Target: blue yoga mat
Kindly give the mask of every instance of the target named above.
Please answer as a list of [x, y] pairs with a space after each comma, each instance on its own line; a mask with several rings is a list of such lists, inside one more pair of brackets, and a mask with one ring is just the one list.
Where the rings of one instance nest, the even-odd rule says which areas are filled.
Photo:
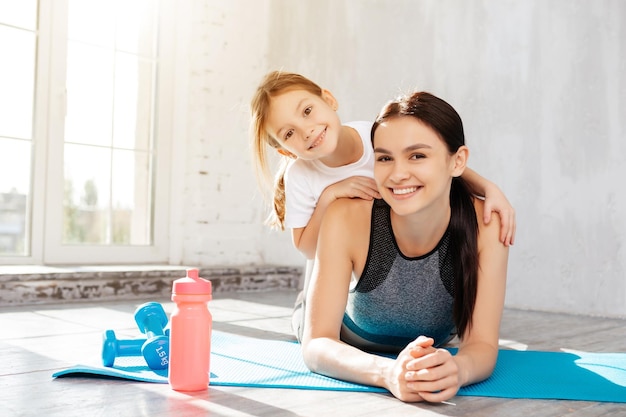
[[[478, 396], [512, 398], [578, 400], [626, 403], [626, 353], [593, 353], [576, 351], [554, 352], [500, 350], [496, 367], [491, 377], [485, 381], [465, 387], [457, 393], [461, 396]], [[210, 384], [214, 386], [237, 386], [373, 392], [387, 392], [381, 388], [355, 384], [311, 373], [303, 362], [299, 344], [293, 342], [258, 339], [214, 331], [212, 337], [211, 368]], [[53, 377], [89, 375], [121, 378], [146, 382], [167, 383], [167, 370], [151, 371], [141, 357], [117, 357], [113, 368], [96, 365], [77, 365], [54, 373]]]

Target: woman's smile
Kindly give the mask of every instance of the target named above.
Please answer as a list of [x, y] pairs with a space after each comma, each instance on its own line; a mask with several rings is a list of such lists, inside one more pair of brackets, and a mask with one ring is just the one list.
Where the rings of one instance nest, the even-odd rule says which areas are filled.
[[413, 196], [423, 187], [419, 186], [414, 186], [408, 187], [399, 187], [389, 188], [394, 199], [407, 199]]
[[417, 187], [410, 187], [406, 188], [394, 188], [393, 187], [392, 192], [397, 195], [400, 194], [408, 194], [414, 192], [419, 188]]

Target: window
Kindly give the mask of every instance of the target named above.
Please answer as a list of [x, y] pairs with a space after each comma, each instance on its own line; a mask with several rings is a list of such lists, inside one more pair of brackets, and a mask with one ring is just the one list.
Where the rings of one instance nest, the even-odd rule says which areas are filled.
[[162, 19], [170, 4], [152, 0], [39, 0], [14, 2], [0, 0], [0, 51], [11, 64], [0, 67], [0, 90], [0, 113], [9, 117], [0, 117], [0, 263], [43, 263], [50, 264], [167, 262], [167, 230], [168, 164], [167, 160], [171, 119], [171, 83], [167, 64], [162, 63], [172, 55], [171, 42], [159, 42], [171, 25]]
[[0, 5], [0, 55], [7, 58], [0, 67], [0, 255], [23, 256], [29, 254], [30, 240], [29, 220], [31, 210], [31, 160], [33, 145], [33, 131], [32, 126], [34, 102], [34, 93], [37, 35], [37, 0], [22, 1], [17, 8], [8, 0], [1, 0]]

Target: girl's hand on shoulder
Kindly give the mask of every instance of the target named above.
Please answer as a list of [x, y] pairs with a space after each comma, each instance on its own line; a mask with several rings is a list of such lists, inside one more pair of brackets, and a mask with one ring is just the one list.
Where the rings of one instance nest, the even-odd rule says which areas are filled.
[[366, 200], [378, 199], [382, 197], [378, 191], [375, 181], [371, 178], [363, 176], [353, 176], [332, 184], [325, 189], [323, 193], [331, 192], [335, 199], [347, 197], [348, 198], [360, 198]]
[[485, 189], [485, 200], [483, 218], [485, 224], [488, 224], [491, 220], [492, 212], [499, 213], [501, 226], [500, 235], [499, 239], [506, 247], [514, 244], [516, 228], [516, 218], [514, 209], [502, 191], [497, 186], [493, 185]]

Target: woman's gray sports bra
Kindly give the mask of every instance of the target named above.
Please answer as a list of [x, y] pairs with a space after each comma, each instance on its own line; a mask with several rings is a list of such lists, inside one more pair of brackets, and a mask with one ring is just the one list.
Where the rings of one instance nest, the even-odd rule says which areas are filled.
[[399, 250], [391, 225], [390, 208], [384, 200], [375, 200], [372, 208], [371, 231], [368, 255], [362, 276], [349, 293], [341, 334], [341, 338], [348, 343], [367, 351], [398, 352], [420, 335], [434, 338], [435, 345], [439, 346], [450, 340], [454, 336], [455, 328], [453, 321], [454, 283], [451, 257], [449, 253], [449, 231], [447, 230], [437, 245], [431, 252], [416, 258], [405, 257]]

